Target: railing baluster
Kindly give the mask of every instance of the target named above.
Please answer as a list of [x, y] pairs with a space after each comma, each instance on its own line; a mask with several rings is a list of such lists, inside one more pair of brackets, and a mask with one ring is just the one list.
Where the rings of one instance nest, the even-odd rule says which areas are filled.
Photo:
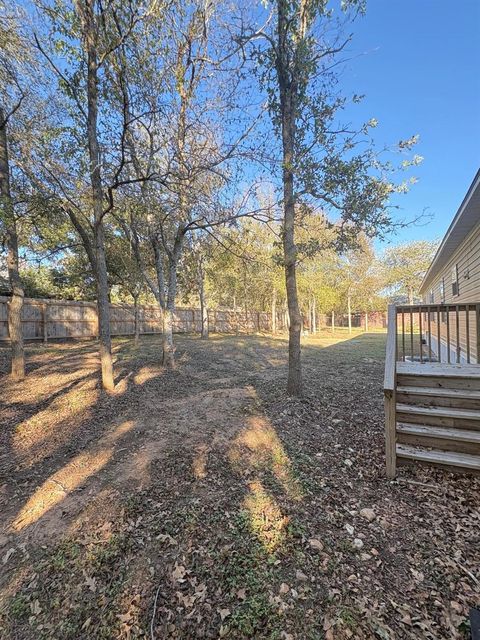
[[480, 365], [480, 305], [476, 303], [475, 307], [476, 325], [476, 363]]
[[403, 308], [402, 310], [402, 356], [402, 360], [405, 361], [405, 316]]
[[431, 309], [432, 308], [428, 307], [427, 312], [428, 333], [428, 361], [431, 361], [431, 356], [432, 352], [431, 347]]
[[414, 360], [414, 347], [413, 326], [413, 314], [411, 306], [410, 308], [410, 332], [411, 352], [411, 357], [412, 363]]
[[398, 348], [398, 311], [399, 310], [395, 309], [395, 361], [399, 361]]
[[469, 315], [470, 311], [469, 308], [469, 304], [466, 304], [465, 308], [466, 328], [466, 356], [467, 362], [469, 365], [471, 361], [470, 354], [470, 332]]
[[420, 358], [420, 362], [423, 362], [423, 347], [422, 326], [422, 312], [421, 307], [420, 305], [418, 309], [419, 327], [419, 346]]
[[455, 309], [456, 325], [456, 361], [458, 365], [460, 362], [461, 351], [460, 340], [459, 313], [459, 307], [457, 304]]
[[441, 329], [440, 325], [441, 321], [441, 316], [440, 305], [438, 305], [437, 308], [437, 341], [438, 361], [440, 362], [442, 361], [441, 352]]
[[450, 352], [450, 314], [449, 307], [450, 306], [446, 305], [446, 318], [447, 340], [447, 363], [449, 364], [451, 363]]

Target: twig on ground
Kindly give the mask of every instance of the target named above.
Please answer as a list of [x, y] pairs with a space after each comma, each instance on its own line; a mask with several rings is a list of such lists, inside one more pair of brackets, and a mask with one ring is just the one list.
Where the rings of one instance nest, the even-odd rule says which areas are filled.
[[480, 587], [480, 582], [473, 573], [468, 570], [468, 569], [458, 562], [459, 561], [454, 560], [454, 561], [460, 569], [462, 569], [466, 575], [468, 575], [477, 586]]
[[153, 613], [152, 614], [150, 625], [150, 630], [151, 640], [155, 640], [154, 624], [155, 622], [156, 614], [158, 599], [161, 587], [161, 583], [157, 589], [154, 601]]

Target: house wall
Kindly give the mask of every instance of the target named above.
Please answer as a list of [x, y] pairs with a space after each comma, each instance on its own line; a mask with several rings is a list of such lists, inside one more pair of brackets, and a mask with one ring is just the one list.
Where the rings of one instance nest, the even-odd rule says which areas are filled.
[[[479, 213], [479, 222], [462, 243], [452, 255], [448, 263], [437, 273], [430, 286], [423, 294], [424, 302], [428, 303], [430, 300], [430, 292], [433, 288], [434, 298], [434, 303], [444, 302], [454, 304], [468, 302], [480, 302], [480, 211]], [[454, 295], [452, 291], [452, 269], [456, 263], [458, 266], [458, 277], [459, 291], [458, 295]], [[442, 301], [440, 294], [440, 284], [443, 277], [445, 284], [445, 297]]]
[[[423, 299], [425, 303], [441, 303], [456, 304], [480, 302], [480, 220], [477, 225], [469, 234], [453, 254], [448, 262], [435, 276], [430, 286], [423, 293]], [[448, 319], [449, 323], [450, 342], [453, 347], [451, 351], [451, 361], [455, 362], [457, 342], [457, 335], [459, 336], [460, 352], [460, 361], [465, 361], [467, 348], [467, 320], [465, 311], [458, 313], [458, 333], [457, 329], [457, 315], [454, 311], [449, 313]], [[468, 330], [472, 363], [477, 361], [477, 320], [475, 310], [470, 310], [468, 316]], [[446, 314], [440, 314], [440, 339], [446, 350], [447, 328], [447, 321]], [[435, 338], [436, 346], [438, 333], [437, 325], [438, 315], [434, 310], [431, 314], [431, 336]], [[457, 264], [458, 278], [458, 296], [452, 292], [452, 270]], [[443, 277], [445, 296], [441, 297], [441, 285]], [[433, 301], [430, 295], [433, 290]]]

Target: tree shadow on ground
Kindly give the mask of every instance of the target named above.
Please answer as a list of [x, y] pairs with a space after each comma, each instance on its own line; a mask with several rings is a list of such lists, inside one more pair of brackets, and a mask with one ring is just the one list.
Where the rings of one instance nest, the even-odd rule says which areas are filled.
[[[363, 586], [365, 598], [373, 599], [381, 588], [396, 601], [407, 602], [412, 598], [410, 567], [390, 544], [423, 508], [413, 495], [385, 482], [383, 475], [383, 435], [381, 383], [384, 335], [355, 336], [350, 341], [331, 345], [328, 339], [309, 339], [304, 346], [306, 397], [298, 401], [284, 397], [286, 355], [284, 340], [253, 337], [216, 337], [210, 342], [183, 335], [178, 340], [178, 369], [167, 373], [159, 366], [158, 339], [142, 341], [138, 348], [128, 341], [115, 342], [119, 382], [116, 395], [98, 394], [76, 431], [89, 435], [76, 440], [72, 452], [60, 448], [36, 467], [38, 475], [23, 487], [7, 512], [9, 529], [4, 540], [5, 553], [14, 550], [5, 562], [3, 631], [5, 638], [123, 638], [142, 637], [153, 627], [156, 638], [232, 637], [237, 638], [324, 637], [326, 617], [335, 628], [335, 638], [349, 638], [348, 629], [363, 629], [361, 637], [374, 637], [376, 623], [387, 630], [397, 614], [393, 607], [370, 606], [366, 622], [361, 588], [350, 576], [362, 574], [366, 562], [372, 584]], [[380, 520], [374, 529], [358, 517], [359, 506], [374, 506]], [[344, 524], [352, 521], [369, 560], [363, 560]], [[419, 526], [414, 554], [426, 547], [431, 531]], [[11, 440], [10, 456], [17, 455]]]

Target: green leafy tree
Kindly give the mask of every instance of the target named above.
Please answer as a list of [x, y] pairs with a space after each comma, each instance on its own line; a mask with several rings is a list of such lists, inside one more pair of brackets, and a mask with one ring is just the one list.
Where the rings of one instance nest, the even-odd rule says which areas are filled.
[[[323, 214], [334, 218], [337, 231], [336, 243], [340, 250], [354, 244], [359, 232], [363, 230], [368, 237], [383, 236], [395, 226], [386, 204], [395, 188], [390, 178], [392, 166], [382, 162], [370, 143], [362, 144], [370, 128], [377, 124], [373, 119], [355, 132], [340, 123], [340, 113], [348, 101], [338, 90], [340, 56], [351, 39], [350, 35], [344, 36], [339, 24], [363, 12], [365, 3], [361, 0], [346, 0], [338, 10], [333, 3], [310, 0], [272, 0], [264, 4], [266, 14], [263, 26], [256, 25], [242, 34], [241, 41], [253, 43], [256, 59], [263, 71], [259, 73], [262, 87], [267, 93], [271, 118], [280, 148], [283, 218], [283, 255], [290, 322], [288, 383], [287, 392], [295, 397], [302, 394], [300, 334], [302, 321], [298, 296], [296, 271], [298, 256], [295, 234], [299, 203], [310, 202], [313, 209], [320, 207]], [[409, 149], [416, 141], [415, 137], [398, 145], [401, 150]]]
[[384, 283], [393, 297], [405, 296], [412, 305], [419, 296], [419, 289], [425, 274], [429, 267], [438, 247], [438, 241], [415, 241], [389, 248], [385, 253], [382, 259], [382, 266]]

